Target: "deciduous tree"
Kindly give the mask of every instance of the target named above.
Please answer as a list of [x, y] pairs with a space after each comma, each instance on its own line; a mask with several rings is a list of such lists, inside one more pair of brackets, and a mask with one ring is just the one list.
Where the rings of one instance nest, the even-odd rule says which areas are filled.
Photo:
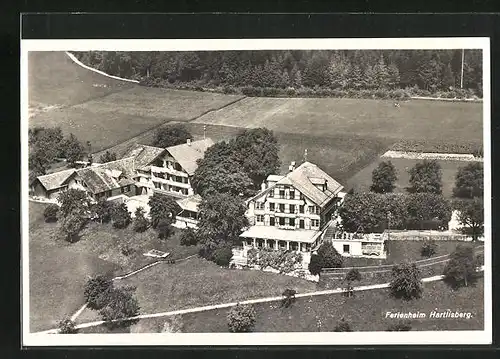
[[174, 146], [181, 144], [186, 143], [188, 139], [192, 139], [192, 136], [185, 125], [181, 124], [174, 125], [163, 127], [156, 132], [154, 143], [153, 141], [154, 146], [160, 147], [164, 148]]
[[133, 223], [134, 231], [141, 233], [147, 230], [149, 223], [145, 216], [145, 212], [143, 207], [137, 207], [135, 212], [134, 215], [135, 215]]
[[102, 275], [98, 275], [88, 279], [84, 287], [84, 297], [87, 304], [90, 309], [98, 310], [103, 308], [109, 303], [110, 299], [110, 293], [113, 288], [113, 282], [107, 277]]
[[56, 222], [57, 220], [57, 215], [59, 211], [59, 206], [55, 204], [50, 204], [45, 208], [44, 212], [44, 216], [45, 222]]
[[108, 201], [104, 198], [100, 198], [97, 202], [91, 205], [91, 211], [93, 215], [95, 215], [100, 223], [109, 223], [111, 219], [111, 216], [113, 211], [114, 205], [112, 202]]
[[156, 228], [160, 220], [166, 218], [170, 218], [172, 224], [175, 219], [177, 213], [181, 210], [179, 206], [171, 197], [155, 193], [150, 198], [148, 203], [150, 207], [150, 215], [152, 227]]
[[60, 232], [63, 238], [67, 241], [71, 243], [76, 242], [79, 238], [78, 236], [80, 232], [84, 227], [88, 220], [87, 218], [80, 213], [75, 211], [62, 218], [60, 225]]
[[58, 197], [58, 202], [61, 204], [60, 211], [61, 216], [64, 217], [68, 216], [71, 212], [77, 212], [83, 215], [88, 215], [91, 205], [90, 200], [87, 195], [85, 191], [71, 188], [67, 190], [60, 193]]
[[472, 235], [473, 240], [477, 240], [478, 237], [483, 234], [484, 228], [484, 206], [482, 198], [478, 197], [471, 200], [460, 200], [456, 201], [455, 207], [458, 212], [458, 220], [460, 224], [466, 228], [468, 232]]
[[467, 286], [475, 281], [478, 276], [477, 270], [478, 264], [477, 259], [474, 255], [474, 249], [470, 246], [458, 245], [455, 250], [450, 256], [450, 258], [443, 272], [445, 282], [449, 284], [452, 288], [456, 289], [463, 286]]
[[131, 220], [131, 215], [125, 203], [121, 203], [116, 205], [115, 205], [112, 211], [111, 218], [112, 224], [114, 228], [116, 228], [120, 229], [125, 228], [130, 224]]
[[455, 182], [455, 186], [453, 190], [453, 195], [456, 197], [464, 198], [483, 197], [484, 189], [483, 183], [484, 179], [483, 164], [480, 162], [475, 162], [459, 168], [457, 172]]
[[386, 193], [393, 192], [397, 178], [396, 168], [394, 166], [391, 161], [383, 161], [373, 170], [372, 175], [372, 184], [370, 190], [377, 193]]
[[417, 163], [414, 167], [409, 170], [410, 179], [409, 180], [410, 186], [409, 191], [413, 193], [427, 193], [442, 194], [442, 173], [440, 164], [435, 160], [424, 160], [424, 161]]
[[77, 138], [74, 134], [71, 133], [68, 138], [65, 139], [62, 144], [62, 150], [67, 161], [68, 165], [74, 167], [77, 161], [82, 160], [85, 154], [85, 149], [83, 145]]
[[140, 307], [136, 298], [134, 295], [135, 288], [131, 287], [126, 287], [122, 288], [114, 288], [110, 293], [110, 299], [108, 304], [99, 311], [107, 327], [111, 329], [119, 327], [126, 327], [133, 324], [138, 320], [130, 320], [129, 318], [139, 315]]
[[438, 228], [446, 229], [448, 228], [448, 224], [451, 219], [452, 213], [451, 202], [440, 195], [429, 193], [413, 193], [408, 196], [407, 214], [407, 229], [427, 229], [431, 228], [440, 229]]

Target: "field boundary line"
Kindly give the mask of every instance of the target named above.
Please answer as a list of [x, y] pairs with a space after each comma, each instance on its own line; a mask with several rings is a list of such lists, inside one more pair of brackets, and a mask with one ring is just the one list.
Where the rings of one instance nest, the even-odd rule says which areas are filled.
[[[217, 309], [222, 309], [236, 306], [238, 304], [252, 304], [272, 302], [282, 300], [284, 296], [277, 296], [273, 297], [269, 297], [221, 304], [199, 307], [177, 310], [173, 311], [139, 315], [125, 319], [127, 320], [146, 319], [151, 318], [164, 317], [187, 314], [206, 311]], [[338, 288], [334, 289], [305, 293], [296, 294], [295, 297], [300, 298], [334, 294], [339, 294], [344, 292], [344, 288]], [[353, 291], [366, 291], [376, 289], [382, 289], [390, 287], [390, 283], [381, 283], [383, 284], [378, 284], [355, 287], [354, 286]], [[83, 323], [75, 326], [76, 329], [80, 329], [98, 326], [106, 323], [103, 321], [95, 321], [93, 322]], [[421, 279], [421, 281], [425, 283], [443, 280], [444, 276], [442, 274]], [[58, 328], [39, 332], [32, 334], [57, 334]], [[479, 272], [484, 271], [484, 265], [477, 269]], [[111, 322], [118, 322], [123, 320], [114, 320]]]
[[[173, 120], [169, 120], [159, 124], [147, 129], [128, 139], [112, 145], [101, 149], [98, 151], [93, 153], [93, 155], [97, 155], [102, 154], [106, 151], [109, 151], [116, 147], [123, 145], [135, 143], [140, 144], [137, 140], [142, 136], [148, 133], [152, 133], [157, 130], [165, 126], [175, 125], [176, 124], [191, 123], [194, 121], [210, 112], [217, 111], [225, 107], [233, 104], [237, 102], [242, 100], [248, 97], [244, 96], [242, 97], [223, 105], [219, 108], [212, 108], [203, 112], [202, 114], [196, 116], [185, 121]], [[206, 125], [212, 125], [207, 123]]]
[[110, 78], [123, 81], [139, 84], [139, 81], [135, 80], [128, 79], [110, 75], [104, 72], [91, 67], [84, 64], [76, 58], [76, 56], [71, 53], [67, 51], [65, 51], [66, 54], [73, 62], [81, 67], [86, 69], [104, 76]]

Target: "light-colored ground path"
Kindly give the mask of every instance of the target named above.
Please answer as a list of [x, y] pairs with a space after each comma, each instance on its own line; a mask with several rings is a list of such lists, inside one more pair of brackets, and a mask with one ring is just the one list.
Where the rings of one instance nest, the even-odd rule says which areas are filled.
[[128, 79], [110, 75], [104, 72], [91, 67], [84, 64], [80, 61], [72, 54], [71, 53], [66, 51], [66, 55], [76, 64], [86, 69], [97, 73], [104, 76], [111, 78], [128, 82], [139, 83], [139, 81], [135, 80]]
[[476, 157], [472, 154], [441, 153], [410, 152], [396, 151], [391, 150], [384, 153], [381, 157], [384, 158], [401, 158], [408, 159], [425, 160], [423, 159], [432, 160], [450, 160], [454, 161], [477, 162], [483, 162], [483, 158], [479, 157]]
[[[143, 271], [166, 261], [162, 260], [159, 260], [157, 261], [149, 264], [145, 266], [133, 271], [123, 275], [112, 278], [112, 282], [113, 281], [124, 279], [134, 275]], [[86, 308], [88, 303], [86, 303], [79, 309], [69, 318], [74, 322], [77, 319]], [[176, 262], [184, 261], [193, 257], [197, 255], [192, 255], [187, 257], [186, 257], [176, 260]]]
[[[254, 304], [279, 301], [283, 299], [283, 296], [279, 296], [275, 297], [271, 297], [235, 302], [206, 306], [166, 312], [162, 312], [149, 314], [145, 314], [129, 318], [130, 319], [143, 319], [161, 317], [166, 317], [206, 311], [217, 309], [229, 308], [237, 305], [238, 304]], [[338, 288], [336, 289], [326, 290], [307, 293], [302, 293], [296, 294], [296, 298], [310, 297], [315, 296], [336, 294], [340, 294], [344, 292], [344, 288]], [[381, 284], [354, 287], [353, 291], [363, 291], [388, 288], [391, 283], [385, 283]], [[75, 327], [80, 329], [98, 326], [104, 324], [104, 321], [95, 321], [80, 324]], [[443, 279], [444, 275], [439, 275], [421, 279], [425, 283], [439, 281]], [[33, 334], [57, 334], [58, 328], [40, 332]], [[485, 266], [482, 266], [478, 271], [483, 271]]]

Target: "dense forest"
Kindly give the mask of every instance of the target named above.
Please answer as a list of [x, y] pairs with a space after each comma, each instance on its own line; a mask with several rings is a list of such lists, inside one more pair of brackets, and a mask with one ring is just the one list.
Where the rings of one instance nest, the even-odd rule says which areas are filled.
[[341, 96], [380, 97], [403, 97], [411, 95], [450, 97], [482, 97], [482, 50], [464, 50], [462, 81], [462, 50], [453, 50], [335, 50], [241, 51], [179, 52], [109, 52], [95, 51], [74, 53], [82, 62], [110, 74], [131, 79], [136, 79], [148, 86], [187, 88], [203, 91], [212, 90], [230, 93], [243, 93], [250, 96], [297, 95]]

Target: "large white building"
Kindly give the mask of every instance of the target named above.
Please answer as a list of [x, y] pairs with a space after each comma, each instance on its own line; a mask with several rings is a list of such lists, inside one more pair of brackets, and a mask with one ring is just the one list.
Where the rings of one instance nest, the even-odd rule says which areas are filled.
[[341, 200], [343, 186], [313, 163], [305, 162], [296, 168], [292, 165], [289, 173], [283, 176], [270, 175], [262, 185], [261, 191], [255, 196], [247, 200], [247, 215], [251, 226], [240, 235], [246, 245], [260, 248], [265, 247], [277, 249], [288, 249], [302, 251], [310, 251], [315, 247], [325, 226], [331, 221]]

